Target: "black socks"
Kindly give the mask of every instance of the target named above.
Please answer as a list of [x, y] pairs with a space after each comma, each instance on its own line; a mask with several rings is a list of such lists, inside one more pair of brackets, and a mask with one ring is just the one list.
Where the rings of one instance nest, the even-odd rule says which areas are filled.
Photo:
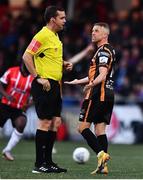
[[56, 132], [54, 131], [48, 131], [47, 134], [47, 139], [46, 150], [45, 148], [46, 151], [45, 156], [45, 160], [46, 164], [48, 164], [52, 163], [52, 151], [54, 144], [54, 143], [56, 139]]
[[108, 147], [108, 142], [106, 134], [102, 134], [104, 135], [99, 135], [97, 138], [98, 142], [102, 148], [102, 150], [105, 150], [103, 151], [107, 153]]
[[43, 163], [49, 164], [52, 163], [52, 151], [54, 144], [54, 143], [56, 139], [56, 132], [52, 131], [46, 131], [40, 130], [38, 129], [36, 133], [36, 137], [35, 141], [36, 145], [36, 161], [35, 165], [36, 167], [40, 167]]
[[100, 146], [100, 144], [98, 142], [96, 137], [89, 128], [87, 128], [83, 130], [81, 134], [87, 142], [90, 147], [91, 147], [94, 152], [96, 152], [97, 155], [102, 149]]
[[43, 131], [38, 129], [36, 132], [35, 142], [36, 146], [36, 161], [35, 165], [36, 167], [40, 167], [44, 162], [45, 154], [46, 145], [47, 141], [46, 137], [47, 135], [47, 131]]

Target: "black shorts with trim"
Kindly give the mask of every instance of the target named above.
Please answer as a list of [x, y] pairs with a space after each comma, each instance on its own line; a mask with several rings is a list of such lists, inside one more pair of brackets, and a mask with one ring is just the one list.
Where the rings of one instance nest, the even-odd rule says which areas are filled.
[[54, 117], [59, 117], [61, 116], [62, 102], [60, 89], [60, 85], [58, 81], [55, 81], [51, 79], [48, 79], [50, 83], [51, 87], [51, 88], [48, 92], [45, 90], [43, 90], [43, 85], [37, 82], [37, 79], [34, 79], [32, 83], [31, 94], [32, 92], [33, 99], [35, 103], [35, 108], [39, 119], [46, 119], [50, 120]]
[[95, 124], [105, 122], [106, 124], [110, 124], [110, 121], [112, 113], [114, 102], [115, 101], [95, 101], [87, 99], [85, 100], [84, 100], [82, 105], [79, 117], [79, 121], [85, 122], [89, 122], [91, 123], [93, 122]]
[[20, 109], [14, 108], [5, 104], [1, 103], [0, 104], [0, 127], [3, 127], [7, 120], [10, 119], [11, 119], [13, 127], [15, 127], [15, 121], [18, 117], [23, 116], [26, 118], [26, 116], [24, 112]]

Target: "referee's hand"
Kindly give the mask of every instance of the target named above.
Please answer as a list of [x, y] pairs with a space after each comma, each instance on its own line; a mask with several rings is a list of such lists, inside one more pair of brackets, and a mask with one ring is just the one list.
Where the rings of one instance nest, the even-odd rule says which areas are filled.
[[70, 62], [64, 61], [64, 69], [67, 71], [71, 71], [73, 68], [73, 64]]
[[39, 79], [38, 77], [37, 82], [43, 85], [43, 90], [44, 90], [48, 92], [51, 88], [51, 87], [50, 83], [48, 79], [40, 78]]

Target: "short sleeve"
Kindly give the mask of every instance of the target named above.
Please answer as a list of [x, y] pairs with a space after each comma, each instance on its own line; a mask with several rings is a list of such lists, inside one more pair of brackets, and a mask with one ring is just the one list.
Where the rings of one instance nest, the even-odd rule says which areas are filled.
[[26, 50], [28, 52], [31, 54], [33, 54], [33, 55], [38, 53], [42, 44], [38, 39], [35, 38], [34, 37], [28, 46]]
[[1, 82], [5, 84], [8, 84], [10, 78], [10, 74], [11, 70], [9, 68], [0, 79]]
[[105, 50], [101, 50], [100, 52], [99, 50], [97, 57], [98, 55], [99, 64], [97, 65], [102, 66], [108, 67], [108, 66], [110, 62], [111, 56], [109, 52]]

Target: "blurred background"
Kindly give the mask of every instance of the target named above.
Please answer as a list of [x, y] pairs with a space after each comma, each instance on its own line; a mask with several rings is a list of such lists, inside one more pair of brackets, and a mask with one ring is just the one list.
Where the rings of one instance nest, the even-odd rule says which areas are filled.
[[[25, 49], [34, 35], [36, 33], [41, 29], [44, 24], [43, 15], [46, 6], [51, 5], [59, 5], [65, 8], [67, 16], [67, 21], [65, 29], [59, 34], [64, 46], [64, 59], [67, 60], [74, 55], [86, 47], [91, 42], [91, 31], [92, 27], [95, 22], [103, 21], [109, 24], [111, 29], [110, 42], [114, 47], [116, 51], [115, 83], [115, 92], [116, 96], [115, 101], [111, 124], [107, 129], [108, 137], [111, 143], [129, 144], [138, 143], [143, 143], [143, 60], [143, 0], [127, 0], [123, 1], [115, 0], [19, 0], [0, 0], [0, 77], [10, 67], [19, 65], [22, 60], [21, 58]], [[82, 92], [83, 86], [71, 86], [63, 84], [63, 123], [59, 129], [57, 137], [58, 141], [67, 140], [82, 140], [76, 129], [80, 107], [83, 95]], [[89, 55], [76, 64], [71, 73], [64, 73], [63, 81], [68, 80], [72, 80], [76, 78], [81, 78], [87, 76], [89, 61], [93, 55], [91, 52]], [[33, 138], [35, 134], [37, 117], [33, 106], [27, 110], [28, 122], [24, 132], [24, 138]], [[10, 122], [9, 120], [0, 132], [0, 137], [8, 137], [12, 130]]]

